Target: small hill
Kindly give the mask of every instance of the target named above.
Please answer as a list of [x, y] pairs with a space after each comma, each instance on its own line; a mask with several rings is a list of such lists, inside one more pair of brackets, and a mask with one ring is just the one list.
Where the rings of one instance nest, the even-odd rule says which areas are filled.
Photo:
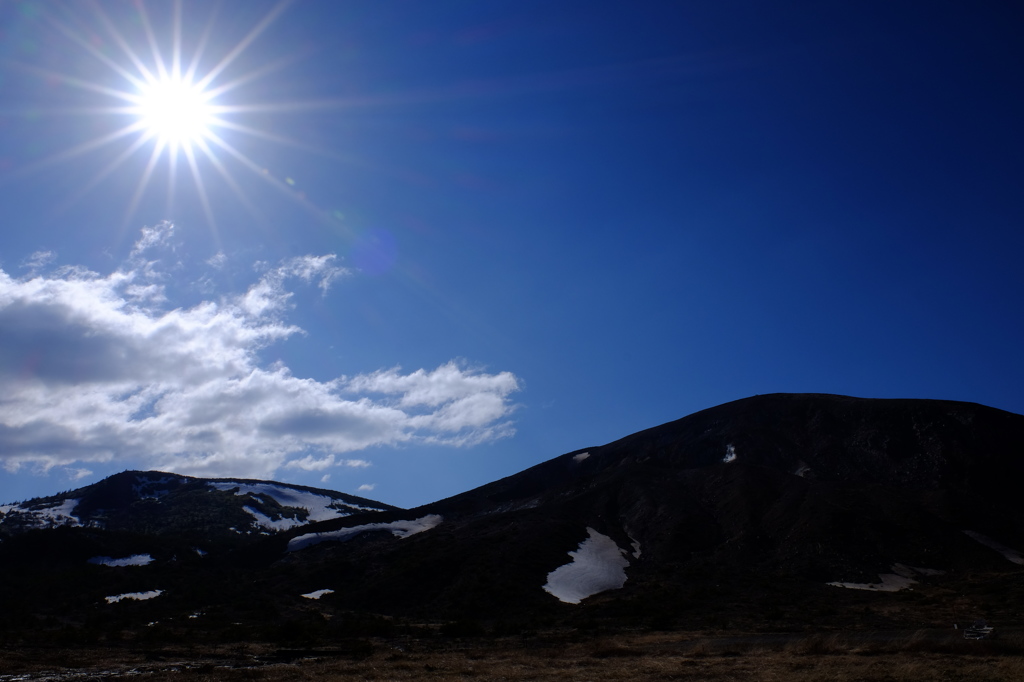
[[339, 492], [289, 484], [243, 479], [205, 479], [152, 471], [125, 471], [88, 486], [57, 495], [0, 507], [0, 537], [37, 529], [65, 526], [93, 528], [156, 536], [186, 534], [208, 541], [230, 536], [274, 533], [315, 522], [373, 511], [393, 510], [392, 506]]

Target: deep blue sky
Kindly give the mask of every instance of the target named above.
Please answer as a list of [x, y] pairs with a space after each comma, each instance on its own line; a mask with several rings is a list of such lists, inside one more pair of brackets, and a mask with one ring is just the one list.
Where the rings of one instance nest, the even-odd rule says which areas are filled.
[[[1024, 94], [1024, 10], [1014, 3], [879, 2], [371, 2], [226, 0], [214, 17], [207, 2], [182, 3], [182, 55], [187, 63], [210, 28], [196, 73], [207, 74], [274, 10], [282, 10], [212, 81], [213, 88], [252, 75], [213, 101], [222, 106], [252, 105], [221, 117], [258, 133], [213, 127], [246, 161], [209, 142], [231, 185], [200, 148], [194, 152], [208, 211], [183, 155], [170, 201], [168, 155], [163, 153], [133, 205], [154, 141], [118, 161], [136, 134], [61, 156], [135, 121], [133, 115], [99, 110], [126, 104], [97, 88], [135, 91], [115, 67], [139, 74], [117, 37], [153, 72], [155, 61], [141, 17], [129, 2], [54, 2], [0, 3], [0, 270], [0, 381], [0, 503], [80, 486], [126, 468], [165, 468], [187, 473], [266, 477], [329, 487], [408, 507], [454, 494], [571, 450], [600, 444], [714, 405], [759, 393], [796, 392], [966, 400], [1024, 413], [1021, 296], [1024, 291]], [[173, 2], [144, 3], [162, 59], [171, 61]], [[258, 294], [273, 310], [260, 312], [245, 302]]]

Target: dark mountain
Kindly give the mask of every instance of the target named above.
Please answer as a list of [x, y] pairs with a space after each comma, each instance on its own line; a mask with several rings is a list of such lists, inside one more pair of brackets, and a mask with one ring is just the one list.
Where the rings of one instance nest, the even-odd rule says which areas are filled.
[[828, 395], [768, 395], [722, 405], [605, 445], [572, 452], [500, 481], [408, 512], [409, 518], [440, 514], [445, 521], [433, 530], [398, 542], [382, 539], [370, 549], [322, 545], [300, 551], [324, 554], [326, 566], [343, 556], [354, 565], [360, 589], [335, 598], [351, 607], [478, 618], [511, 613], [559, 613], [568, 608], [541, 589], [554, 569], [566, 563], [591, 529], [615, 542], [629, 562], [624, 587], [589, 598], [584, 605], [600, 603], [611, 613], [628, 601], [655, 610], [685, 610], [709, 594], [719, 601], [727, 593], [738, 602], [764, 601], [763, 610], [774, 613], [796, 602], [791, 594], [768, 598], [779, 584], [842, 600], [850, 595], [829, 582], [852, 583], [883, 590], [933, 582], [978, 571], [1018, 571], [1023, 559], [1008, 548], [1024, 548], [1024, 417], [973, 404], [944, 401], [858, 399]]
[[[361, 620], [352, 614], [382, 614], [388, 618], [486, 623], [497, 631], [547, 623], [773, 627], [934, 624], [974, 615], [1019, 622], [1024, 586], [1024, 539], [1024, 417], [975, 404], [946, 401], [860, 399], [827, 395], [757, 396], [718, 406], [605, 445], [571, 452], [480, 488], [412, 510], [385, 509], [309, 523], [269, 535], [250, 534], [217, 556], [181, 558], [208, 533], [205, 526], [147, 526], [107, 513], [106, 528], [70, 527], [19, 533], [0, 545], [0, 565], [25, 567], [20, 579], [33, 584], [51, 580], [43, 557], [75, 555], [60, 565], [89, 575], [73, 600], [20, 599], [20, 612], [55, 618], [71, 602], [95, 615], [156, 614], [186, 631], [229, 622], [301, 622], [309, 636]], [[176, 554], [144, 566], [85, 565], [97, 547], [150, 541], [158, 535], [163, 547], [178, 547]], [[103, 604], [115, 587], [127, 591], [164, 590], [151, 602]], [[208, 615], [188, 622], [182, 620], [195, 611]], [[330, 589], [316, 600], [302, 596]]]
[[392, 510], [392, 506], [347, 494], [304, 486], [246, 479], [204, 479], [162, 472], [125, 471], [88, 486], [56, 495], [20, 503], [0, 506], [0, 538], [30, 530], [62, 526], [85, 527], [159, 536], [187, 534], [209, 542], [240, 535], [269, 534], [315, 522], [371, 511]]

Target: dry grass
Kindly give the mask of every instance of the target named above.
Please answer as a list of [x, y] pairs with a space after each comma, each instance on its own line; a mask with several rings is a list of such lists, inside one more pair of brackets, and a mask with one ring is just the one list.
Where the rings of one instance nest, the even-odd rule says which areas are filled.
[[42, 652], [0, 651], [0, 682], [5, 674], [30, 674], [25, 680], [84, 681], [130, 676], [139, 680], [260, 680], [268, 682], [311, 680], [449, 681], [454, 680], [610, 681], [615, 680], [745, 680], [803, 682], [813, 680], [883, 682], [1024, 680], [1024, 637], [1008, 636], [1000, 642], [965, 642], [954, 635], [921, 631], [898, 636], [864, 633], [793, 636], [706, 637], [691, 633], [636, 634], [579, 639], [565, 635], [524, 639], [377, 641], [359, 657], [333, 651], [285, 662], [272, 662], [271, 650], [248, 646], [180, 652], [72, 650]]

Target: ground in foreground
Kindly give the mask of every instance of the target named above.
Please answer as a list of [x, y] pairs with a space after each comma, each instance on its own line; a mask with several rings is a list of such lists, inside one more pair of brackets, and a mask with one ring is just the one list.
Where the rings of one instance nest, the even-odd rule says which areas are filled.
[[241, 644], [223, 647], [80, 649], [34, 649], [0, 650], [0, 681], [80, 681], [129, 677], [140, 680], [458, 680], [684, 680], [857, 680], [887, 682], [1024, 679], [1024, 633], [1010, 632], [993, 641], [967, 642], [954, 632], [922, 631], [897, 633], [873, 632], [824, 634], [724, 636], [714, 633], [675, 632], [579, 636], [572, 633], [548, 633], [530, 637], [453, 639], [449, 638], [353, 639], [334, 647], [305, 650]]

